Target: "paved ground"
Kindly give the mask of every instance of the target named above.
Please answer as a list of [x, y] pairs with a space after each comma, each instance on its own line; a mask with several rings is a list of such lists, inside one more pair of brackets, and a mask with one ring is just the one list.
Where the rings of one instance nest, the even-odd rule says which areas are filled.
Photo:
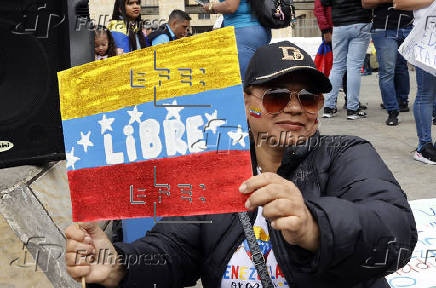
[[[376, 72], [371, 75], [363, 77], [362, 82], [361, 101], [369, 106], [367, 119], [349, 121], [345, 119], [346, 112], [342, 109], [343, 101], [343, 94], [339, 96], [338, 105], [339, 111], [337, 117], [332, 119], [321, 119], [321, 125], [320, 129], [323, 134], [346, 134], [357, 135], [371, 141], [394, 174], [411, 200], [425, 198], [436, 198], [436, 166], [428, 166], [415, 161], [412, 158], [417, 142], [413, 112], [401, 113], [400, 117], [401, 123], [396, 127], [389, 127], [384, 124], [387, 113], [379, 107], [381, 101]], [[24, 254], [21, 243], [0, 215], [0, 288], [52, 287], [42, 272], [33, 272], [31, 268], [19, 268], [9, 265], [12, 260], [19, 257], [23, 260]], [[415, 97], [416, 86], [413, 72], [411, 81], [412, 85], [411, 100], [412, 104]], [[436, 136], [436, 126], [433, 126], [433, 135]]]
[[[346, 111], [342, 109], [344, 101], [341, 94], [338, 103], [339, 113], [334, 119], [321, 119], [321, 125], [320, 129], [323, 134], [344, 134], [357, 135], [370, 141], [375, 147], [395, 176], [408, 196], [410, 200], [426, 198], [436, 198], [436, 166], [429, 166], [413, 160], [413, 154], [417, 144], [416, 128], [412, 110], [411, 112], [400, 113], [400, 125], [395, 127], [391, 127], [384, 124], [387, 117], [386, 111], [380, 108], [381, 98], [378, 83], [377, 73], [374, 73], [370, 76], [362, 77], [361, 102], [369, 105], [368, 118], [351, 121], [346, 119]], [[410, 108], [412, 108], [416, 93], [416, 86], [415, 73], [411, 72], [411, 81]], [[436, 126], [433, 126], [433, 139], [436, 139]]]

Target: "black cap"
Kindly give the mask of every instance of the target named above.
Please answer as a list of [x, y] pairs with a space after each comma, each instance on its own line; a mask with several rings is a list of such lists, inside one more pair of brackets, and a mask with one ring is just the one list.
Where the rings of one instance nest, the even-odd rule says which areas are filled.
[[332, 88], [330, 81], [323, 73], [318, 71], [310, 55], [305, 51], [303, 49], [288, 41], [283, 41], [283, 42], [268, 44], [257, 49], [248, 66], [245, 75], [244, 87], [247, 87], [251, 85], [261, 85], [276, 79], [288, 73], [300, 72], [304, 71], [311, 78], [318, 93], [328, 93]]

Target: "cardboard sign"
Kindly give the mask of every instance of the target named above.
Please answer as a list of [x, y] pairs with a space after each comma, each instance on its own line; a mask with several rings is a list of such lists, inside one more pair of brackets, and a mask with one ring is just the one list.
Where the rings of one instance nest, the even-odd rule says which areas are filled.
[[120, 219], [137, 217], [191, 215], [234, 212], [246, 210], [243, 204], [247, 197], [240, 194], [237, 189], [241, 183], [252, 175], [248, 132], [238, 60], [234, 29], [231, 27], [140, 50], [66, 70], [58, 74], [60, 91], [61, 111], [67, 157], [67, 170], [73, 209], [73, 221], [92, 221], [106, 219]]

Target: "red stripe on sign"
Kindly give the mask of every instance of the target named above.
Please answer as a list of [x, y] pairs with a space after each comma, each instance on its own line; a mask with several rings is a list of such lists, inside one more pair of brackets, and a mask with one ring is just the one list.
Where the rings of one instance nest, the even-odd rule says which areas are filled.
[[77, 170], [68, 172], [72, 203], [73, 221], [77, 222], [144, 217], [154, 217], [154, 203], [156, 203], [156, 216], [182, 216], [227, 213], [245, 211], [244, 204], [248, 196], [238, 192], [239, 185], [245, 180], [252, 176], [250, 151], [234, 151], [224, 153], [210, 152], [200, 153], [184, 156], [109, 166]]

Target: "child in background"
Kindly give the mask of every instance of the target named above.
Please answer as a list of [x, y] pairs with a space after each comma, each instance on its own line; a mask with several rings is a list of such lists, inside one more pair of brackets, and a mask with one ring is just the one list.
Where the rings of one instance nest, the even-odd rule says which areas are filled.
[[102, 60], [117, 55], [117, 51], [116, 47], [115, 42], [110, 31], [105, 27], [101, 27], [99, 26], [95, 31], [95, 60]]

